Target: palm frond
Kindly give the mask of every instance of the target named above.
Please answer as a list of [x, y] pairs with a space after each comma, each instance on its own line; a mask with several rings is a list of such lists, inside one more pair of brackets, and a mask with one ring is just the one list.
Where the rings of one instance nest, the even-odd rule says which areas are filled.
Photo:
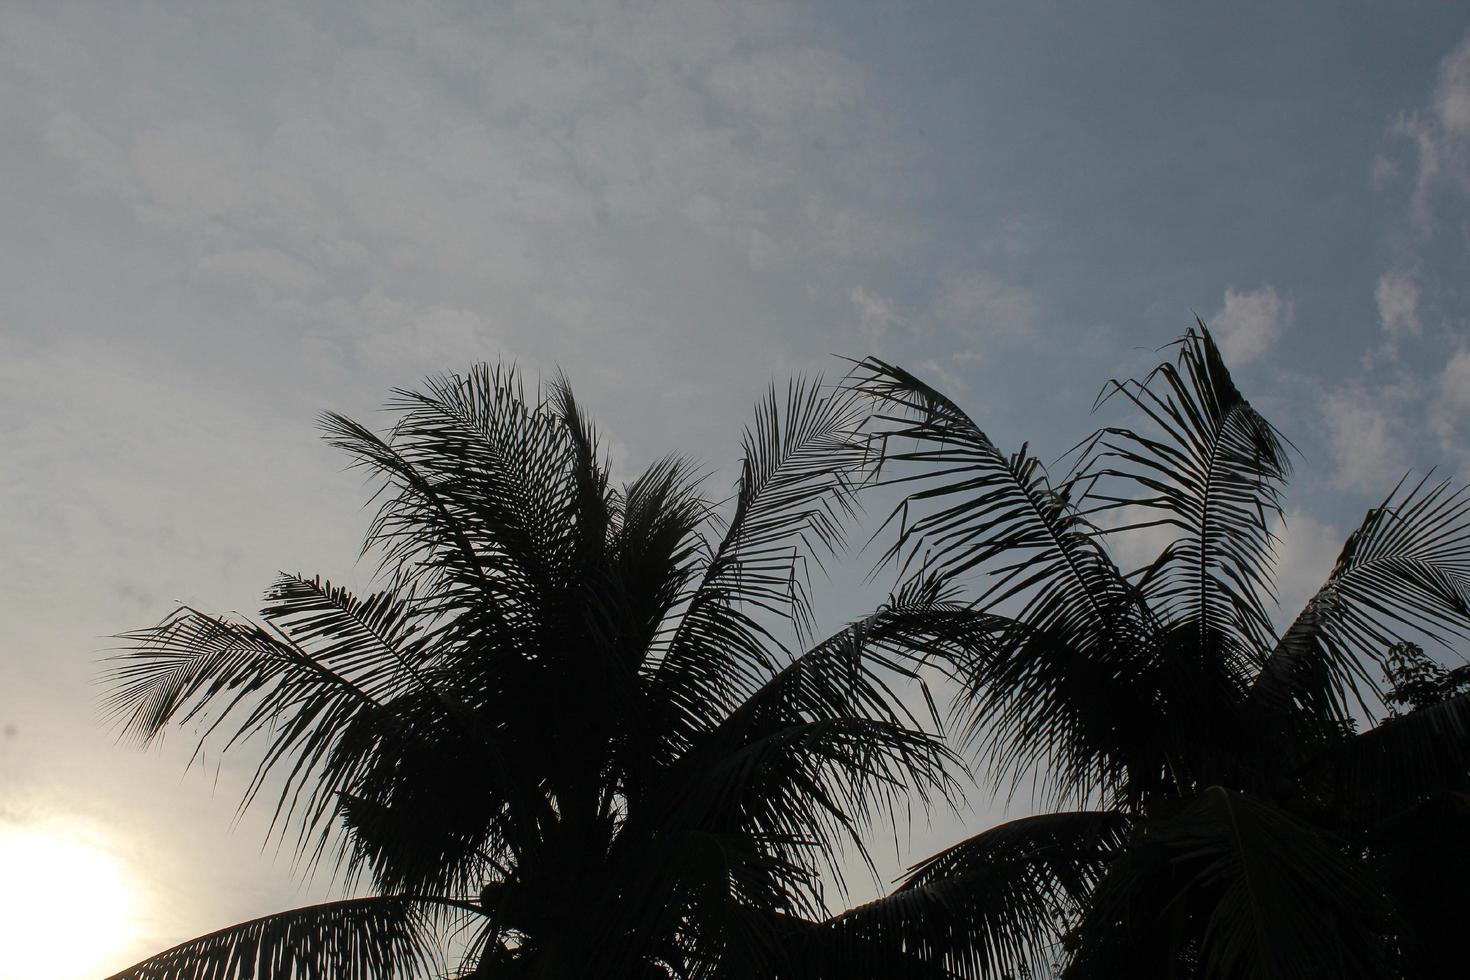
[[[968, 618], [968, 610], [920, 597], [903, 595], [794, 658], [685, 753], [671, 779], [685, 808], [698, 799], [718, 814], [724, 801], [739, 800], [749, 828], [770, 838], [808, 841], [830, 859], [840, 843], [829, 833], [835, 831], [867, 859], [859, 829], [881, 814], [889, 816], [914, 793], [927, 806], [932, 794], [952, 792], [954, 785], [945, 768], [954, 760], [938, 738], [939, 715], [919, 674], [920, 659], [914, 652], [928, 646], [932, 652], [954, 641], [957, 620]], [[897, 685], [916, 683], [929, 710], [927, 718], [920, 718], [907, 706]], [[819, 786], [821, 790], [807, 798], [803, 788]], [[782, 785], [787, 777], [796, 778], [798, 786]], [[841, 868], [827, 869], [840, 878]]]
[[[339, 793], [337, 812], [344, 832], [338, 836], [336, 860], [344, 881], [352, 884], [366, 873], [377, 890], [396, 894], [432, 891], [450, 894], [473, 894], [488, 880], [504, 878], [511, 872], [504, 860], [512, 850], [503, 838], [507, 819], [470, 821], [442, 808], [436, 810], [397, 801], [391, 805], [348, 792]], [[443, 806], [469, 809], [472, 802], [469, 795], [446, 796]]]
[[478, 585], [498, 597], [498, 580], [490, 575], [486, 560], [461, 523], [448, 487], [417, 468], [382, 436], [350, 418], [329, 412], [319, 421], [327, 442], [352, 457], [352, 466], [366, 468], [378, 484], [373, 499], [382, 498], [363, 544], [362, 555], [380, 548], [382, 566], [403, 576], [405, 591], [417, 591], [420, 586], [444, 605], [456, 590], [466, 595]]
[[1057, 803], [1096, 798], [1137, 800], [1155, 791], [1167, 775], [1172, 745], [1163, 739], [1169, 722], [1152, 682], [1158, 670], [1151, 644], [1132, 645], [1120, 635], [1117, 646], [1090, 647], [1073, 645], [1067, 637], [1005, 616], [993, 615], [971, 627], [954, 705], [967, 744], [985, 762], [991, 781], [1014, 792], [1027, 777], [1034, 778], [1044, 797]]
[[1189, 331], [1179, 343], [1177, 363], [1163, 363], [1142, 381], [1112, 381], [1100, 400], [1119, 394], [1145, 415], [1154, 430], [1143, 433], [1123, 427], [1106, 427], [1089, 440], [1081, 469], [1090, 486], [1081, 504], [1091, 515], [1123, 510], [1130, 522], [1107, 533], [1124, 533], [1146, 527], [1166, 527], [1176, 534], [1152, 563], [1138, 572], [1139, 585], [1154, 612], [1173, 626], [1189, 623], [1202, 652], [1223, 646], [1216, 654], [1239, 661], [1242, 673], [1272, 633], [1266, 600], [1274, 599], [1270, 575], [1273, 544], [1272, 522], [1281, 515], [1281, 493], [1291, 462], [1280, 433], [1254, 410], [1237, 388], [1208, 330], [1198, 320], [1199, 332]]
[[[821, 872], [831, 875], [842, 888], [846, 872], [838, 856], [844, 843], [866, 857], [864, 833], [880, 815], [889, 815], [906, 801], [903, 791], [913, 776], [943, 785], [944, 744], [938, 737], [876, 718], [831, 717], [766, 726], [749, 734], [737, 747], [707, 754], [696, 750], [679, 763], [666, 789], [645, 812], [646, 827], [632, 819], [622, 832], [627, 839], [646, 839], [654, 844], [654, 853], [665, 854], [690, 834], [729, 834], [754, 849], [752, 859], [778, 878], [768, 880], [789, 910], [812, 916], [822, 911]], [[640, 858], [639, 863], [652, 868], [660, 863]], [[641, 877], [636, 870], [627, 869], [631, 881]]]
[[448, 908], [473, 909], [443, 900], [386, 896], [340, 901], [296, 909], [248, 921], [183, 943], [114, 975], [107, 980], [299, 980], [330, 977], [336, 980], [386, 980], [396, 977], [429, 976], [441, 961], [427, 926], [432, 915]]
[[[427, 608], [445, 613], [498, 602], [512, 627], [537, 610], [564, 582], [564, 570], [576, 553], [578, 533], [594, 515], [575, 513], [603, 481], [579, 418], [570, 423], [544, 401], [529, 402], [514, 370], [482, 365], [465, 374], [428, 378], [422, 391], [399, 389], [391, 406], [401, 415], [388, 440], [339, 414], [322, 416], [327, 439], [375, 475], [384, 496], [366, 540], [365, 550], [378, 549], [383, 565], [420, 593]], [[563, 407], [574, 406], [564, 389], [552, 391]]]
[[273, 826], [302, 807], [302, 838], [330, 815], [332, 794], [343, 787], [355, 761], [341, 754], [340, 736], [355, 722], [383, 714], [383, 703], [332, 664], [310, 653], [281, 632], [273, 633], [258, 625], [215, 617], [184, 607], [154, 627], [120, 635], [128, 645], [107, 673], [115, 688], [104, 702], [105, 709], [121, 722], [123, 735], [146, 743], [161, 736], [168, 727], [197, 723], [202, 729], [199, 746], [228, 722], [226, 748], [257, 735], [266, 739], [266, 748], [241, 806], [252, 801], [272, 772], [287, 770]]
[[750, 694], [778, 666], [770, 651], [780, 646], [769, 629], [775, 620], [793, 622], [800, 637], [810, 629], [807, 562], [841, 546], [844, 521], [852, 516], [859, 475], [870, 459], [866, 446], [853, 435], [860, 422], [859, 404], [848, 390], [825, 391], [819, 380], [790, 382], [783, 402], [773, 387], [757, 408], [755, 422], [744, 434], [744, 456], [730, 521], [677, 623], [658, 669], [657, 686], [689, 713], [685, 720], [692, 730], [708, 726]]
[[1470, 788], [1470, 692], [1384, 721], [1367, 731], [1331, 744], [1308, 763], [1301, 775], [1308, 787], [1323, 795], [1333, 817], [1346, 820], [1359, 827], [1370, 827], [1433, 797]]
[[[1144, 743], [1151, 735], [1142, 731], [1156, 715], [1139, 684], [1155, 657], [1156, 620], [1098, 542], [1101, 537], [1071, 499], [1072, 483], [1053, 486], [1041, 464], [1024, 449], [1007, 457], [955, 403], [904, 370], [872, 357], [861, 363], [849, 382], [880, 403], [874, 437], [882, 441], [885, 463], [921, 464], [925, 469], [888, 478], [885, 483], [915, 487], [888, 521], [900, 524], [889, 558], [947, 581], [975, 570], [989, 576], [972, 605], [993, 614], [989, 637], [974, 636], [961, 707], [967, 714], [972, 743], [981, 749], [998, 778], [1018, 779], [1027, 771], [1047, 766], [1056, 795], [1074, 798], [1117, 785], [1128, 743]], [[1118, 732], [1117, 716], [1126, 716], [1130, 732]]]
[[1420, 633], [1443, 644], [1470, 636], [1470, 487], [1453, 489], [1448, 481], [1430, 484], [1428, 476], [1411, 486], [1401, 482], [1347, 539], [1329, 576], [1282, 637], [1255, 680], [1252, 689], [1252, 702], [1277, 714], [1305, 710], [1323, 717], [1347, 718], [1351, 702], [1380, 694], [1377, 676], [1383, 656], [1406, 634]]
[[[908, 372], [872, 357], [859, 364], [849, 382], [894, 415], [879, 415], [875, 437], [884, 444], [884, 463], [924, 463], [928, 471], [891, 478], [888, 483], [918, 485], [888, 520], [899, 522], [898, 537], [887, 556], [909, 567], [919, 565], [933, 575], [951, 579], [975, 568], [990, 573], [991, 581], [974, 603], [990, 609], [1017, 597], [1024, 603], [1015, 617], [1041, 629], [1059, 628], [1088, 643], [1115, 617], [1115, 608], [1126, 605], [1132, 594], [1070, 498], [1070, 483], [1053, 486], [1040, 462], [1023, 450], [1007, 457], [956, 404]], [[914, 441], [914, 449], [891, 450], [889, 444]]]
[[423, 671], [433, 653], [425, 637], [416, 629], [414, 599], [383, 590], [361, 600], [345, 589], [321, 578], [283, 572], [266, 595], [266, 604], [260, 614], [297, 644], [380, 701], [385, 701], [409, 687], [430, 685]]
[[[1074, 916], [1126, 839], [1130, 819], [1116, 812], [1076, 811], [1025, 817], [989, 829], [914, 866], [894, 893], [830, 919], [811, 941], [821, 943], [833, 959], [849, 953], [855, 968], [874, 950], [901, 951], [916, 960], [911, 972], [894, 976], [932, 976], [941, 965], [946, 976], [1003, 977], [1032, 975], [1063, 958], [1059, 943], [1069, 917]], [[830, 975], [843, 976], [844, 969], [832, 969]]]
[[576, 538], [575, 553], [585, 560], [588, 555], [601, 553], [612, 521], [608, 464], [598, 458], [599, 442], [594, 424], [583, 412], [572, 390], [570, 379], [559, 371], [549, 386], [553, 412], [561, 421], [571, 440], [575, 461], [571, 468], [573, 487], [565, 517], [572, 525]]
[[790, 381], [782, 403], [774, 386], [757, 406], [754, 424], [744, 432], [742, 468], [735, 497], [735, 509], [725, 535], [712, 560], [701, 590], [710, 589], [742, 604], [778, 613], [795, 621], [800, 628], [811, 626], [805, 562], [836, 551], [843, 544], [844, 522], [853, 517], [856, 479], [869, 458], [864, 444], [853, 435], [860, 421], [858, 402], [845, 390], [826, 391], [819, 379]]
[[1385, 953], [1378, 939], [1383, 910], [1369, 882], [1337, 841], [1261, 800], [1216, 785], [1170, 812], [1156, 812], [1100, 884], [1074, 937], [1075, 951], [1064, 977], [1081, 978], [1169, 974], [1192, 962], [1203, 975], [1251, 980], [1307, 980], [1321, 976], [1386, 978]]

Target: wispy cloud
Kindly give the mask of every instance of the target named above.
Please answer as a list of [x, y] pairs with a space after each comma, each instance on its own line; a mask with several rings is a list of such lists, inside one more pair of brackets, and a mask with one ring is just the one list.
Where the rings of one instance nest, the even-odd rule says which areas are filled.
[[1329, 446], [1334, 463], [1334, 481], [1339, 488], [1360, 492], [1378, 493], [1401, 476], [1407, 467], [1406, 449], [1410, 442], [1404, 435], [1402, 418], [1393, 406], [1384, 401], [1382, 394], [1359, 388], [1335, 392], [1323, 399], [1321, 406], [1328, 430]]
[[1380, 276], [1375, 289], [1375, 299], [1381, 326], [1394, 343], [1406, 337], [1419, 334], [1422, 328], [1419, 311], [1420, 289], [1418, 281], [1409, 273], [1395, 269]]
[[1267, 285], [1258, 289], [1241, 291], [1227, 288], [1222, 306], [1209, 321], [1209, 325], [1219, 339], [1221, 350], [1228, 362], [1239, 365], [1252, 361], [1267, 351], [1275, 342], [1283, 329], [1292, 322], [1293, 306], [1290, 300], [1282, 297], [1274, 286]]
[[1416, 163], [1412, 210], [1413, 220], [1422, 233], [1432, 233], [1436, 222], [1435, 198], [1443, 192], [1462, 194], [1470, 192], [1470, 33], [1440, 62], [1435, 89], [1427, 109], [1404, 114], [1394, 122], [1393, 131], [1410, 142], [1414, 150]]
[[862, 337], [875, 351], [881, 352], [894, 337], [911, 332], [914, 328], [912, 315], [900, 311], [893, 302], [858, 285], [851, 290], [850, 298], [859, 323]]
[[932, 309], [937, 320], [953, 331], [970, 337], [988, 339], [1025, 337], [1031, 333], [1035, 325], [1039, 307], [1036, 297], [1028, 290], [1013, 285], [988, 270], [961, 269], [948, 271], [941, 278], [940, 289]]
[[[127, 44], [109, 45], [92, 68], [78, 64], [64, 83], [44, 58], [18, 62], [36, 87], [90, 96], [47, 100], [46, 147], [82, 190], [123, 202], [141, 224], [172, 234], [200, 273], [256, 288], [271, 318], [289, 317], [301, 341], [317, 347], [325, 334], [366, 339], [382, 331], [340, 331], [341, 309], [392, 295], [411, 338], [441, 305], [503, 326], [465, 333], [549, 362], [572, 337], [606, 336], [618, 323], [637, 324], [640, 337], [691, 335], [750, 360], [772, 345], [734, 342], [756, 328], [819, 357], [851, 345], [831, 337], [849, 323], [851, 287], [923, 242], [924, 227], [899, 206], [910, 152], [869, 97], [868, 70], [839, 51], [802, 38], [795, 10], [783, 3], [652, 2], [627, 5], [544, 4], [531, 16], [468, 15], [429, 5], [414, 10], [308, 7], [293, 16], [276, 74], [251, 90], [200, 89], [191, 74], [200, 50], [118, 71]], [[1012, 295], [985, 280], [951, 301], [956, 315], [1025, 314]], [[33, 47], [62, 32], [47, 20], [16, 15], [9, 32]], [[665, 342], [644, 352], [652, 369], [675, 374], [688, 344]], [[240, 45], [268, 44], [283, 24], [264, 21]], [[812, 326], [793, 334], [772, 312], [778, 306]], [[150, 38], [148, 16], [115, 29]], [[109, 91], [108, 73], [126, 80]]]
[[1436, 382], [1435, 397], [1430, 410], [1430, 421], [1444, 449], [1463, 452], [1470, 447], [1470, 346], [1461, 346], [1445, 365]]
[[1280, 540], [1277, 547], [1275, 585], [1279, 604], [1276, 619], [1278, 629], [1285, 629], [1329, 575], [1346, 537], [1343, 530], [1304, 509], [1297, 508], [1288, 511], [1276, 531]]

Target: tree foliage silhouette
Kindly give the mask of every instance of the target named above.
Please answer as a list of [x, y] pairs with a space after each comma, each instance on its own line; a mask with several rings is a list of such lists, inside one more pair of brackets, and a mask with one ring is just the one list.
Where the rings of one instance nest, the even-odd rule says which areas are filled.
[[[274, 798], [273, 832], [287, 836], [307, 862], [326, 862], [376, 895], [278, 913], [191, 941], [117, 974], [116, 979], [442, 976], [445, 936], [468, 936], [469, 955], [456, 972], [465, 977], [747, 977], [830, 972], [832, 962], [856, 963], [863, 936], [823, 927], [822, 876], [843, 877], [842, 846], [864, 856], [863, 829], [918, 797], [948, 791], [947, 752], [930, 718], [912, 716], [893, 685], [916, 676], [911, 651], [943, 642], [931, 634], [953, 609], [919, 583], [896, 593], [888, 604], [827, 638], [812, 642], [805, 565], [838, 545], [870, 447], [854, 437], [858, 399], [799, 382], [759, 403], [732, 501], [711, 502], [687, 461], [670, 456], [615, 488], [595, 432], [563, 378], [529, 396], [513, 370], [486, 367], [395, 393], [396, 425], [383, 436], [335, 413], [323, 418], [327, 438], [376, 482], [378, 506], [363, 550], [378, 556], [384, 590], [362, 598], [318, 578], [283, 573], [257, 621], [180, 609], [157, 626], [132, 633], [111, 669], [111, 705], [129, 735], [147, 743], [173, 727], [193, 727], [261, 760], [245, 801]], [[887, 969], [876, 946], [863, 955], [870, 973]]]
[[[1470, 901], [1470, 708], [1460, 674], [1414, 660], [1403, 645], [1409, 636], [1450, 645], [1470, 632], [1470, 497], [1442, 482], [1400, 483], [1349, 538], [1326, 581], [1281, 636], [1272, 627], [1274, 551], [1290, 457], [1282, 436], [1243, 398], [1203, 323], [1177, 343], [1177, 356], [1140, 381], [1111, 382], [1101, 401], [1122, 399], [1142, 419], [1138, 428], [1106, 427], [1076, 447], [1072, 470], [1054, 482], [1026, 448], [1008, 456], [956, 404], [914, 376], [877, 358], [861, 362], [852, 382], [881, 406], [873, 434], [910, 492], [891, 520], [898, 526], [890, 559], [945, 580], [972, 575], [980, 582], [967, 618], [950, 617], [949, 645], [966, 653], [951, 665], [961, 686], [955, 706], [972, 751], [1003, 786], [1034, 775], [1052, 802], [1071, 801], [1084, 809], [1025, 818], [980, 834], [917, 866], [899, 891], [845, 917], [857, 928], [886, 936], [964, 976], [1007, 976], [1055, 970], [1065, 977], [1363, 978], [1449, 976], [1463, 969], [1452, 917]], [[1108, 541], [1129, 533], [1162, 537], [1156, 556], [1136, 569], [1119, 569]], [[1355, 731], [1385, 700], [1414, 710]]]
[[[397, 394], [398, 423], [385, 437], [333, 414], [327, 436], [378, 480], [380, 504], [364, 550], [378, 554], [386, 589], [363, 599], [315, 578], [282, 576], [257, 622], [184, 610], [136, 634], [114, 668], [113, 707], [142, 741], [187, 724], [261, 753], [247, 799], [274, 797], [276, 831], [377, 895], [264, 917], [185, 944], [118, 975], [121, 980], [395, 976], [438, 970], [444, 934], [469, 930], [463, 977], [1006, 977], [1401, 978], [1449, 975], [1459, 967], [1454, 917], [1470, 896], [1470, 681], [1422, 652], [1470, 638], [1470, 496], [1442, 481], [1401, 482], [1349, 537], [1325, 583], [1279, 635], [1270, 615], [1290, 448], [1240, 392], [1203, 323], [1144, 380], [1111, 383], [1100, 400], [1132, 409], [1136, 427], [1105, 427], [1075, 447], [1071, 469], [1055, 480], [1026, 448], [1007, 455], [955, 403], [900, 367], [868, 358], [836, 394], [799, 384], [759, 405], [734, 498], [723, 508], [705, 498], [688, 464], [671, 457], [615, 490], [591, 429], [563, 380], [529, 400], [513, 373], [486, 368]], [[898, 685], [916, 683], [921, 660], [943, 665], [958, 683], [953, 713], [965, 746], [1003, 789], [1032, 779], [1055, 810], [993, 827], [916, 865], [893, 894], [827, 919], [820, 882], [872, 822], [951, 788], [937, 719], [911, 715]], [[882, 608], [828, 638], [813, 642], [804, 568], [838, 545], [858, 481], [879, 463], [907, 495], [885, 529], [901, 585]], [[1111, 542], [1138, 535], [1157, 552], [1137, 568], [1120, 568]]]

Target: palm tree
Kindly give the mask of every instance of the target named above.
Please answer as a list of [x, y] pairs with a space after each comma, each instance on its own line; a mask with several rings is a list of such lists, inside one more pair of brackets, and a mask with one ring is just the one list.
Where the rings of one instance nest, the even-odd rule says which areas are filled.
[[111, 670], [111, 703], [128, 735], [148, 743], [170, 728], [190, 725], [260, 757], [245, 801], [274, 797], [273, 832], [288, 837], [309, 865], [325, 861], [349, 884], [370, 883], [371, 895], [273, 914], [187, 942], [117, 974], [114, 980], [391, 977], [442, 970], [446, 937], [460, 937], [463, 977], [748, 977], [816, 970], [818, 954], [851, 934], [824, 930], [823, 879], [842, 881], [844, 844], [866, 859], [862, 835], [871, 821], [950, 788], [944, 745], [931, 718], [912, 714], [893, 685], [916, 674], [909, 651], [927, 643], [943, 598], [917, 585], [826, 639], [812, 640], [805, 564], [838, 545], [867, 456], [852, 395], [799, 383], [759, 404], [733, 499], [723, 507], [706, 499], [689, 463], [671, 456], [615, 489], [593, 431], [563, 378], [529, 399], [513, 371], [484, 367], [395, 394], [396, 425], [384, 436], [335, 413], [323, 417], [327, 438], [375, 480], [379, 505], [363, 550], [379, 556], [385, 589], [362, 599], [319, 578], [282, 574], [255, 621], [182, 608], [156, 626], [132, 633]]
[[[1069, 474], [1054, 482], [1028, 450], [1004, 454], [957, 405], [912, 375], [877, 358], [860, 363], [852, 383], [880, 405], [874, 434], [910, 491], [892, 519], [899, 526], [890, 558], [945, 582], [980, 575], [967, 618], [948, 614], [948, 637], [966, 653], [950, 665], [961, 686], [955, 704], [969, 747], [1003, 788], [1033, 775], [1053, 811], [990, 829], [918, 865], [895, 894], [840, 917], [833, 927], [884, 936], [965, 976], [991, 976], [1284, 978], [1451, 976], [1464, 971], [1454, 922], [1470, 900], [1470, 704], [1462, 673], [1404, 668], [1407, 637], [1449, 644], [1470, 634], [1470, 496], [1441, 482], [1400, 483], [1348, 539], [1325, 583], [1280, 636], [1272, 626], [1274, 551], [1290, 457], [1285, 439], [1242, 397], [1202, 322], [1177, 344], [1177, 356], [1140, 381], [1111, 382], [1100, 401], [1122, 399], [1143, 419], [1139, 428], [1106, 427], [1079, 445]], [[1120, 570], [1108, 548], [1115, 535], [1163, 536], [1157, 556], [1136, 569]], [[1385, 699], [1415, 708], [1357, 731], [1378, 713]], [[1391, 692], [1378, 679], [1385, 665], [1399, 675]]]

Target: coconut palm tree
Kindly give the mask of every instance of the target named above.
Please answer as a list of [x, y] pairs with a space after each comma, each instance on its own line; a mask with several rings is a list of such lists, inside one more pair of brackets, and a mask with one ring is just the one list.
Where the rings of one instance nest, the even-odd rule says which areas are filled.
[[[821, 972], [821, 950], [852, 950], [862, 937], [826, 929], [823, 881], [843, 881], [843, 846], [861, 859], [868, 824], [950, 786], [944, 745], [926, 713], [912, 714], [894, 684], [915, 675], [910, 650], [939, 641], [923, 632], [942, 620], [943, 597], [917, 583], [868, 616], [822, 639], [813, 639], [805, 565], [838, 545], [867, 456], [851, 394], [799, 383], [759, 404], [732, 500], [711, 502], [687, 461], [670, 456], [616, 489], [594, 432], [563, 378], [529, 397], [512, 370], [484, 367], [395, 394], [396, 425], [383, 435], [335, 413], [323, 417], [327, 437], [376, 482], [378, 507], [364, 549], [380, 559], [383, 590], [362, 598], [317, 577], [282, 574], [257, 621], [182, 608], [156, 626], [132, 633], [111, 668], [111, 703], [127, 735], [147, 743], [171, 728], [192, 727], [260, 760], [245, 801], [274, 800], [273, 832], [286, 836], [308, 864], [324, 862], [370, 895], [265, 916], [180, 945], [118, 974], [113, 980], [443, 976], [446, 938], [463, 947], [459, 977], [739, 977]], [[870, 973], [885, 969], [876, 946], [864, 957]]]
[[[1470, 497], [1440, 481], [1401, 482], [1348, 539], [1326, 581], [1281, 635], [1272, 626], [1274, 550], [1291, 459], [1285, 439], [1242, 397], [1203, 322], [1177, 344], [1177, 356], [1140, 381], [1111, 382], [1100, 401], [1121, 400], [1137, 413], [1140, 425], [1104, 428], [1076, 447], [1073, 468], [1055, 481], [1026, 449], [1007, 455], [956, 404], [906, 371], [878, 359], [861, 362], [852, 382], [881, 406], [874, 434], [910, 491], [893, 518], [898, 530], [890, 558], [944, 580], [978, 576], [968, 618], [950, 615], [950, 639], [966, 653], [951, 665], [961, 689], [955, 704], [970, 749], [1003, 788], [1034, 776], [1053, 811], [990, 829], [918, 865], [895, 894], [840, 917], [832, 927], [883, 936], [967, 976], [1162, 977], [1258, 978], [1451, 976], [1463, 971], [1454, 919], [1470, 900], [1470, 701], [1454, 672], [1403, 669], [1405, 638], [1450, 644], [1470, 634]], [[1129, 534], [1157, 544], [1154, 556], [1138, 568], [1119, 568], [1109, 544]], [[1385, 691], [1379, 671], [1397, 656], [1400, 675], [1429, 685]], [[1414, 705], [1374, 725], [1386, 694], [1391, 705]]]

